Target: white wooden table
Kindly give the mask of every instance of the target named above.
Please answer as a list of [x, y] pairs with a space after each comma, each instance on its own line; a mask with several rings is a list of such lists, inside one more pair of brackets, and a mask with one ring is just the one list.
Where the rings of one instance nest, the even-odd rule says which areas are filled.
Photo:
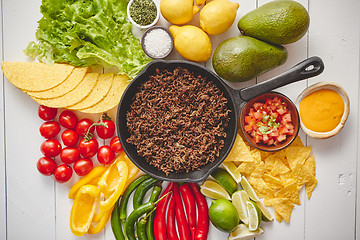
[[[303, 189], [300, 193], [301, 205], [295, 207], [289, 224], [275, 222], [263, 224], [265, 232], [259, 239], [280, 239], [306, 240], [321, 239], [347, 240], [360, 239], [360, 232], [356, 225], [360, 226], [360, 146], [360, 107], [359, 103], [360, 87], [359, 80], [360, 64], [360, 0], [297, 0], [309, 10], [311, 21], [308, 34], [295, 44], [286, 45], [289, 55], [287, 62], [282, 66], [261, 76], [257, 80], [231, 85], [237, 88], [248, 86], [267, 79], [280, 73], [310, 56], [320, 56], [325, 64], [325, 70], [320, 76], [289, 85], [277, 90], [286, 94], [294, 100], [305, 87], [319, 81], [336, 81], [344, 87], [350, 98], [350, 114], [345, 127], [339, 135], [326, 140], [317, 140], [306, 137], [303, 132], [299, 132], [303, 142], [312, 147], [316, 159], [318, 184], [309, 202]], [[0, 238], [13, 240], [22, 239], [54, 239], [61, 240], [78, 239], [70, 232], [69, 218], [72, 201], [68, 199], [67, 192], [76, 179], [64, 184], [56, 184], [51, 177], [45, 177], [39, 174], [36, 168], [36, 162], [41, 155], [39, 148], [43, 140], [38, 131], [41, 121], [37, 115], [38, 104], [8, 82], [1, 73], [0, 97]], [[39, 9], [41, 0], [0, 0], [1, 18], [0, 58], [5, 61], [32, 61], [22, 53], [29, 41], [34, 40], [38, 21], [41, 17]], [[214, 50], [221, 41], [230, 37], [239, 35], [236, 25], [238, 19], [246, 13], [269, 1], [267, 0], [231, 0], [239, 2], [240, 6], [236, 20], [231, 29], [222, 35], [211, 37]], [[82, 239], [115, 239], [108, 224], [105, 230], [94, 236], [86, 235]], [[227, 235], [211, 227], [209, 239], [226, 239]], [[169, 24], [162, 18], [158, 24], [169, 26]], [[177, 53], [173, 53], [170, 58], [181, 58]], [[211, 61], [205, 64], [211, 69]], [[193, 20], [193, 24], [198, 24], [198, 20]], [[99, 116], [89, 116], [95, 119]]]

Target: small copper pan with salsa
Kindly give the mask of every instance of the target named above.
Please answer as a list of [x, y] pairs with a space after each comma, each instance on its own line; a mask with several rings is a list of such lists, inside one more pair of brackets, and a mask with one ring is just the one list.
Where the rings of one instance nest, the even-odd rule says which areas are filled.
[[[301, 80], [317, 76], [323, 71], [324, 67], [322, 60], [318, 57], [311, 57], [298, 64], [282, 74], [267, 81], [239, 90], [232, 89], [220, 78], [214, 73], [201, 65], [187, 61], [171, 60], [155, 60], [148, 64], [140, 74], [134, 78], [125, 91], [120, 101], [117, 113], [117, 130], [120, 141], [127, 155], [134, 164], [147, 174], [162, 180], [181, 182], [200, 182], [207, 178], [212, 171], [221, 164], [231, 150], [237, 134], [239, 118], [244, 109], [251, 109], [245, 106], [248, 101], [252, 102], [252, 99], [279, 87]], [[197, 142], [192, 139], [184, 139], [187, 135], [191, 135], [191, 131], [187, 131], [185, 135], [181, 132], [192, 122], [191, 117], [198, 121], [200, 125], [205, 125], [205, 131], [208, 127], [207, 122], [215, 122], [219, 119], [211, 119], [211, 112], [199, 116], [201, 112], [195, 110], [187, 117], [188, 121], [178, 121], [177, 131], [181, 136], [172, 136], [168, 138], [159, 135], [158, 124], [146, 115], [151, 109], [151, 105], [165, 102], [162, 109], [169, 109], [169, 116], [162, 110], [161, 121], [177, 121], [173, 117], [174, 108], [170, 106], [168, 102], [161, 99], [154, 101], [154, 93], [141, 102], [138, 97], [147, 85], [147, 89], [152, 90], [149, 86], [149, 79], [153, 79], [155, 75], [164, 71], [174, 73], [180, 67], [194, 73], [195, 77], [191, 76], [189, 82], [198, 76], [207, 84], [214, 85], [214, 92], [220, 93], [220, 99], [226, 98], [226, 116], [227, 120], [223, 127], [222, 144], [213, 148], [218, 151], [212, 151], [213, 156], [208, 156], [211, 161], [207, 161], [205, 155], [210, 154], [205, 150], [208, 145], [206, 141], [213, 138], [206, 133], [199, 139], [200, 149], [185, 143], [192, 142]], [[268, 113], [260, 116], [268, 125], [261, 128], [261, 132], [270, 132], [269, 126], [277, 125], [275, 117]], [[127, 119], [135, 119], [139, 121], [147, 119], [153, 123], [146, 130], [151, 132], [143, 135], [143, 125], [147, 122], [129, 123]], [[186, 165], [186, 161], [197, 161], [197, 155], [203, 163], [196, 163], [196, 167], [181, 168], [182, 165]], [[155, 140], [143, 139], [143, 136], [152, 136], [151, 128], [157, 129]], [[173, 155], [166, 154], [162, 163], [158, 155], [167, 151], [175, 151]], [[211, 95], [198, 98], [211, 105]], [[146, 150], [135, 143], [147, 142]], [[288, 116], [286, 112], [281, 112], [285, 123]], [[161, 163], [170, 167], [165, 171], [160, 167]], [[164, 136], [173, 129], [162, 129]], [[148, 108], [145, 112], [137, 105], [141, 105]], [[155, 164], [151, 163], [152, 157], [157, 159]], [[174, 149], [182, 149], [180, 155]], [[189, 96], [203, 95], [200, 92]], [[187, 151], [199, 154], [195, 155], [188, 154]], [[184, 111], [178, 111], [180, 115], [184, 115]], [[206, 105], [200, 101], [204, 110]], [[203, 117], [207, 117], [206, 121], [201, 121]], [[176, 161], [173, 161], [172, 156], [176, 156]], [[276, 104], [277, 99], [271, 99]], [[142, 129], [136, 131], [137, 126]], [[181, 86], [177, 91], [182, 91]], [[136, 116], [141, 111], [142, 115]], [[156, 106], [161, 110], [162, 106]], [[191, 88], [196, 90], [197, 86]], [[165, 94], [160, 92], [159, 96]], [[174, 138], [179, 139], [173, 142]], [[186, 94], [181, 96], [182, 99]], [[151, 116], [157, 117], [156, 114]]]

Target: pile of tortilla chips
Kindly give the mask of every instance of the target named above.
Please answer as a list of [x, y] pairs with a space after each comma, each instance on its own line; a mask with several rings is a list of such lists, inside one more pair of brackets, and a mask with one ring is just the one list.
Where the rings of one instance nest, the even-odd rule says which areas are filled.
[[29, 95], [34, 100], [42, 105], [55, 108], [66, 108], [79, 111], [86, 113], [98, 113], [105, 112], [113, 108], [118, 104], [123, 93], [128, 84], [129, 78], [125, 75], [116, 75], [112, 73], [99, 74], [90, 72], [90, 68], [86, 67], [81, 68], [66, 64], [55, 63], [54, 65], [47, 65], [43, 63], [29, 62], [2, 62], [1, 64], [5, 77], [14, 85]]
[[311, 152], [311, 148], [304, 146], [299, 137], [288, 147], [280, 151], [274, 153], [264, 152], [249, 146], [238, 133], [233, 147], [225, 162], [230, 161], [234, 163], [237, 167], [236, 172], [239, 172], [246, 177], [258, 196], [264, 199], [264, 205], [275, 209], [275, 217], [280, 223], [283, 219], [288, 223], [290, 220], [292, 211], [295, 205], [300, 205], [299, 191], [305, 184], [306, 193], [309, 200], [317, 183], [315, 176], [315, 160]]

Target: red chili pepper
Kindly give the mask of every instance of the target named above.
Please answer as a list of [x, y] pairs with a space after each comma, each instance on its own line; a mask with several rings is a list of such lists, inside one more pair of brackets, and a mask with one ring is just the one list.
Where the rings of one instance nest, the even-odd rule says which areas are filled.
[[[166, 211], [169, 200], [171, 196], [171, 194], [169, 194], [157, 204], [157, 207], [155, 212], [154, 223], [154, 232], [155, 240], [167, 240], [167, 236], [166, 221], [165, 216], [166, 218]], [[168, 193], [168, 192], [173, 191], [173, 182], [170, 182], [166, 189], [165, 190], [162, 195], [163, 196]]]
[[187, 221], [179, 190], [178, 183], [174, 183], [173, 192], [176, 208], [176, 219], [179, 236], [181, 240], [189, 240], [191, 239], [191, 235], [189, 225]]
[[168, 239], [171, 240], [179, 240], [176, 229], [175, 219], [176, 205], [175, 201], [173, 196], [171, 196], [168, 208], [167, 217], [167, 227]]
[[198, 220], [196, 228], [195, 236], [194, 240], [206, 240], [208, 235], [209, 227], [209, 222], [208, 207], [207, 202], [205, 198], [202, 194], [199, 189], [199, 186], [195, 183], [189, 183], [190, 186], [194, 194], [196, 201], [198, 212]]
[[196, 227], [196, 203], [194, 195], [191, 189], [187, 183], [182, 184], [184, 185], [179, 186], [180, 193], [183, 200], [187, 216], [188, 222], [190, 229], [192, 239], [194, 240]]

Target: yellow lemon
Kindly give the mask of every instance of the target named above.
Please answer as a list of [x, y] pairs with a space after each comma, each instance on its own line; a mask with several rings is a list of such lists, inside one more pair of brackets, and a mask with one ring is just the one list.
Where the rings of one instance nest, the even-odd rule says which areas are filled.
[[200, 25], [202, 29], [206, 32], [211, 35], [221, 34], [230, 28], [234, 21], [236, 17], [237, 10], [240, 4], [231, 2], [227, 0], [214, 0], [204, 6], [201, 11], [199, 17]]
[[161, 0], [160, 5], [160, 10], [164, 18], [171, 23], [180, 25], [188, 23], [193, 17], [195, 14], [199, 12], [199, 7], [195, 6], [193, 0]]
[[191, 25], [179, 26], [171, 25], [169, 30], [174, 38], [174, 45], [178, 53], [183, 57], [191, 61], [202, 62], [206, 61], [210, 58], [212, 51], [212, 47], [209, 36], [205, 32], [199, 28]]

